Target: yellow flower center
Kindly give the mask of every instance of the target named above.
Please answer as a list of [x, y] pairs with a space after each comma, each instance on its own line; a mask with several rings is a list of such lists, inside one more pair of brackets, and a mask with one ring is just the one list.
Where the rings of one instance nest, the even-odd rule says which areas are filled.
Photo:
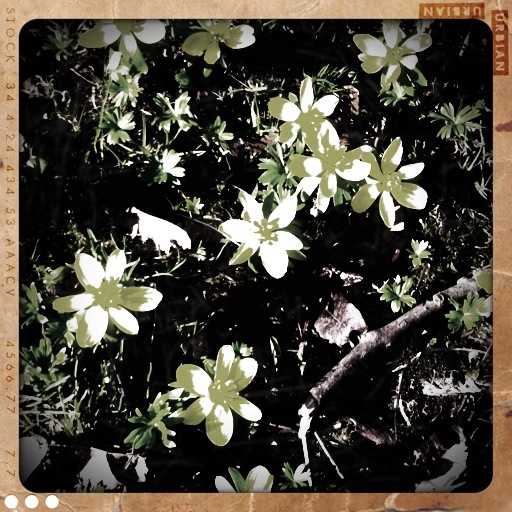
[[121, 292], [122, 286], [115, 280], [103, 280], [99, 288], [92, 291], [95, 297], [95, 305], [99, 305], [103, 308], [106, 309], [110, 307], [115, 307], [119, 305], [121, 301], [120, 290]]

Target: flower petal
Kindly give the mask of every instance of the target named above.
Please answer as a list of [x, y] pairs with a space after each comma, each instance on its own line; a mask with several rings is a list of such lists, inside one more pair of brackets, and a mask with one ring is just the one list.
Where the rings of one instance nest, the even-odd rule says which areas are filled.
[[225, 446], [231, 438], [233, 433], [233, 416], [229, 407], [225, 405], [215, 405], [210, 413], [206, 418], [206, 428], [207, 436], [214, 445], [219, 446]]
[[359, 59], [361, 60], [362, 64], [361, 63], [362, 68], [366, 73], [371, 74], [375, 73], [381, 70], [386, 63], [385, 57], [371, 56], [364, 54], [360, 54]]
[[389, 64], [388, 68], [383, 76], [383, 79], [385, 83], [389, 84], [395, 82], [398, 78], [400, 74], [401, 70], [400, 66], [397, 62], [397, 64]]
[[186, 53], [193, 56], [199, 56], [203, 54], [206, 50], [210, 44], [212, 40], [212, 35], [208, 32], [198, 32], [189, 36], [184, 42], [182, 46], [182, 50]]
[[229, 378], [232, 366], [235, 360], [235, 355], [233, 347], [230, 345], [224, 345], [218, 352], [216, 360], [216, 365], [214, 381], [222, 383], [226, 382]]
[[272, 277], [279, 279], [285, 275], [288, 265], [288, 256], [286, 251], [279, 243], [265, 242], [260, 246], [259, 253], [263, 266]]
[[371, 162], [365, 161], [355, 158], [350, 162], [350, 157], [356, 156], [350, 154], [353, 152], [347, 152], [346, 157], [347, 161], [338, 171], [339, 176], [346, 180], [355, 182], [363, 180], [369, 176], [371, 169]]
[[357, 47], [365, 54], [369, 56], [376, 57], [386, 57], [387, 53], [387, 49], [385, 45], [379, 40], [373, 36], [368, 34], [359, 34], [354, 36], [353, 40]]
[[247, 221], [238, 219], [231, 219], [222, 223], [218, 228], [220, 232], [230, 240], [239, 243], [247, 244], [252, 247], [258, 244], [258, 239], [255, 233], [255, 228], [253, 224]]
[[339, 101], [338, 97], [334, 95], [326, 95], [314, 103], [312, 109], [320, 112], [324, 117], [331, 115], [334, 111]]
[[134, 335], [138, 333], [139, 329], [139, 325], [137, 320], [134, 315], [127, 310], [122, 307], [116, 306], [118, 307], [111, 307], [108, 309], [108, 313], [111, 319], [118, 329], [125, 333], [130, 335]]
[[261, 410], [256, 406], [252, 403], [243, 397], [238, 396], [228, 400], [228, 405], [239, 415], [245, 419], [252, 422], [256, 422], [260, 420], [262, 416]]
[[285, 122], [280, 128], [279, 139], [282, 144], [287, 146], [291, 146], [296, 139], [300, 128], [299, 124], [292, 122]]
[[200, 396], [209, 396], [209, 387], [212, 383], [212, 380], [208, 374], [201, 368], [192, 364], [181, 364], [176, 371], [176, 384], [178, 385], [173, 387], [182, 387], [188, 392]]
[[263, 218], [263, 205], [256, 200], [252, 195], [241, 189], [238, 198], [244, 209], [244, 213], [247, 213], [248, 217], [251, 222], [260, 222]]
[[123, 55], [127, 57], [134, 55], [138, 48], [137, 43], [135, 36], [131, 33], [122, 35], [119, 48]]
[[379, 195], [380, 193], [376, 184], [365, 184], [359, 189], [352, 199], [351, 204], [353, 210], [357, 213], [361, 213], [365, 211], [372, 205]]
[[219, 44], [216, 40], [212, 40], [206, 50], [204, 58], [206, 62], [206, 63], [211, 65], [215, 63], [220, 58], [221, 54]]
[[228, 379], [235, 381], [237, 391], [241, 391], [247, 387], [251, 383], [255, 376], [257, 372], [258, 368], [258, 364], [256, 360], [252, 358], [245, 358], [235, 361], [231, 368], [231, 372]]
[[397, 172], [401, 179], [412, 179], [416, 177], [423, 171], [424, 167], [424, 163], [417, 163], [406, 165], [400, 168]]
[[108, 46], [114, 42], [120, 37], [121, 33], [115, 25], [113, 21], [109, 20], [98, 22], [92, 29], [86, 32], [79, 37], [78, 42], [81, 46], [88, 48], [99, 48]]
[[120, 297], [121, 299], [120, 304], [124, 307], [132, 311], [142, 312], [154, 310], [163, 298], [162, 294], [157, 290], [153, 288], [144, 286], [138, 287], [123, 287], [120, 292]]
[[414, 52], [420, 52], [430, 47], [432, 43], [432, 39], [430, 35], [425, 33], [416, 34], [406, 40], [400, 47], [407, 51]]
[[386, 226], [390, 228], [394, 226], [395, 220], [395, 208], [392, 196], [389, 191], [383, 191], [379, 203], [379, 211], [380, 215]]
[[415, 184], [402, 182], [400, 185], [392, 189], [392, 194], [398, 203], [408, 208], [415, 209], [422, 209], [426, 206], [428, 198], [427, 192], [421, 187]]
[[209, 397], [200, 397], [185, 410], [180, 414], [184, 419], [184, 424], [189, 425], [197, 425], [203, 421], [208, 415], [212, 410], [214, 404]]
[[399, 22], [396, 20], [383, 20], [383, 32], [386, 44], [390, 48], [395, 48], [397, 44], [399, 36]]
[[385, 176], [389, 176], [398, 166], [402, 158], [403, 152], [402, 140], [398, 137], [393, 140], [385, 151], [382, 157], [381, 163], [381, 167], [382, 171]]
[[276, 97], [269, 100], [268, 104], [268, 108], [271, 115], [276, 118], [283, 121], [295, 121], [300, 114], [300, 110], [297, 105], [284, 98], [280, 97]]
[[328, 172], [323, 175], [321, 181], [320, 180], [319, 192], [321, 192], [324, 197], [328, 198], [332, 198], [335, 194], [338, 188], [337, 183], [337, 178], [335, 172]]
[[240, 26], [233, 27], [229, 29], [227, 37], [225, 37], [224, 42], [227, 46], [233, 49], [241, 49], [247, 47], [251, 45], [255, 42], [254, 30], [251, 26], [247, 25], [238, 25]]
[[277, 227], [283, 228], [289, 225], [294, 219], [296, 215], [297, 209], [297, 196], [294, 194], [289, 196], [281, 202], [269, 216], [268, 219], [269, 223], [276, 223]]
[[411, 70], [415, 68], [417, 64], [419, 58], [415, 55], [408, 55], [400, 59], [400, 63], [404, 66]]
[[245, 488], [245, 492], [271, 492], [271, 490], [274, 478], [265, 467], [259, 465], [251, 470], [248, 475], [246, 479]]
[[117, 249], [109, 255], [105, 268], [105, 275], [106, 279], [115, 279], [117, 282], [121, 279], [125, 268], [127, 264], [126, 256], [124, 250]]
[[290, 159], [288, 164], [288, 168], [292, 174], [298, 177], [304, 178], [306, 177], [317, 176], [322, 173], [322, 161], [318, 158], [301, 155], [293, 155]]
[[276, 235], [278, 243], [287, 251], [297, 250], [301, 250], [303, 247], [303, 243], [298, 237], [291, 233], [286, 231], [277, 231]]
[[94, 295], [89, 293], [83, 293], [81, 294], [57, 298], [52, 304], [54, 309], [60, 313], [66, 313], [75, 312], [87, 308], [92, 305], [95, 299]]
[[302, 82], [301, 82], [299, 98], [300, 98], [300, 109], [304, 112], [308, 112], [313, 105], [314, 99], [313, 85], [311, 77], [306, 76]]
[[76, 338], [78, 345], [84, 348], [93, 346], [100, 343], [107, 329], [109, 314], [100, 306], [92, 306], [82, 314], [77, 316], [77, 327]]
[[159, 20], [145, 20], [138, 29], [133, 29], [133, 32], [138, 39], [142, 42], [146, 44], [153, 44], [161, 40], [165, 37], [165, 26], [163, 22]]
[[251, 245], [247, 243], [242, 243], [232, 257], [229, 262], [230, 265], [238, 265], [244, 263], [249, 260], [259, 247], [259, 240], [256, 245]]
[[221, 476], [216, 476], [215, 480], [215, 484], [216, 488], [219, 493], [236, 493], [236, 491], [231, 485], [226, 478], [225, 478]]
[[105, 276], [105, 272], [100, 262], [88, 254], [81, 253], [76, 256], [74, 267], [75, 272], [80, 283], [87, 291], [90, 288], [99, 288]]

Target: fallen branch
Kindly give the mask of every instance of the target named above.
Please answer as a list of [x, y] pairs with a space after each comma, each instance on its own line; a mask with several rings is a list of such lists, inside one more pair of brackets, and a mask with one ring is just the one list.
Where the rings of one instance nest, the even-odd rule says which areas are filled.
[[459, 300], [466, 297], [468, 293], [478, 291], [479, 287], [474, 278], [460, 278], [456, 285], [436, 294], [429, 300], [415, 307], [385, 326], [375, 330], [364, 333], [360, 338], [359, 344], [354, 348], [331, 369], [309, 392], [309, 397], [299, 411], [301, 418], [299, 430], [299, 437], [304, 436], [309, 429], [312, 414], [319, 406], [325, 395], [346, 376], [349, 371], [361, 361], [380, 347], [389, 347], [396, 338], [408, 328], [441, 309], [444, 303], [444, 298], [449, 297]]

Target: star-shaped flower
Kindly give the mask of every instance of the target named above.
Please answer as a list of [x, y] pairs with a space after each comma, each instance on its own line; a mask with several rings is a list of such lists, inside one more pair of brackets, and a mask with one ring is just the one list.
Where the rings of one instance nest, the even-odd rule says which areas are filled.
[[232, 241], [241, 245], [230, 261], [231, 265], [241, 264], [249, 260], [257, 251], [264, 267], [271, 276], [277, 279], [283, 277], [287, 270], [289, 257], [287, 251], [299, 251], [303, 246], [301, 240], [296, 236], [288, 231], [284, 230], [295, 218], [297, 207], [297, 195], [287, 196], [266, 218], [263, 212], [263, 204], [257, 202], [255, 198], [241, 190], [239, 198], [244, 207], [243, 219], [233, 219], [226, 221], [219, 226], [219, 231]]
[[272, 98], [268, 104], [269, 111], [271, 115], [284, 122], [280, 127], [280, 139], [281, 143], [289, 146], [296, 140], [300, 130], [304, 136], [305, 141], [311, 149], [315, 149], [318, 145], [318, 137], [321, 132], [332, 130], [335, 133], [335, 129], [329, 121], [324, 118], [332, 114], [337, 105], [339, 100], [336, 95], [327, 95], [315, 101], [314, 96], [312, 77], [306, 76], [301, 83], [299, 99], [294, 94], [290, 94], [289, 100], [281, 97]]
[[248, 25], [244, 25], [232, 26], [232, 20], [198, 20], [199, 25], [205, 30], [191, 35], [183, 42], [182, 50], [192, 56], [201, 56], [204, 52], [204, 58], [207, 64], [212, 65], [221, 57], [220, 42], [231, 48], [236, 49], [246, 48], [255, 42], [254, 29]]
[[155, 310], [162, 298], [162, 294], [153, 288], [143, 286], [139, 287], [123, 286], [120, 282], [127, 264], [125, 252], [116, 248], [108, 258], [104, 269], [99, 261], [89, 255], [82, 253], [78, 254], [75, 260], [74, 269], [77, 277], [85, 292], [81, 294], [57, 298], [53, 303], [54, 309], [61, 313], [70, 313], [75, 312], [76, 324], [76, 341], [82, 347], [90, 347], [100, 343], [106, 332], [110, 321], [124, 333], [133, 335], [138, 333], [139, 327], [137, 319], [128, 310], [141, 312]]
[[363, 70], [370, 74], [375, 73], [388, 66], [383, 78], [384, 84], [390, 84], [397, 81], [401, 71], [401, 65], [410, 70], [414, 70], [418, 62], [418, 58], [415, 54], [424, 50], [431, 46], [432, 42], [430, 35], [423, 33], [419, 33], [412, 36], [401, 42], [403, 35], [397, 20], [383, 20], [383, 28], [384, 42], [368, 34], [359, 34], [354, 36], [353, 41], [362, 53], [358, 56], [362, 63]]
[[355, 182], [364, 180], [370, 174], [372, 154], [370, 146], [364, 146], [348, 151], [346, 147], [340, 145], [338, 137], [330, 142], [328, 132], [322, 138], [322, 143], [313, 152], [313, 156], [295, 155], [290, 160], [288, 167], [292, 175], [302, 178], [298, 190], [303, 190], [310, 196], [318, 187], [316, 206], [320, 212], [325, 212], [332, 198], [338, 190], [338, 176], [346, 180]]
[[403, 206], [412, 209], [424, 209], [428, 200], [427, 192], [417, 184], [403, 182], [418, 176], [424, 168], [424, 163], [409, 164], [397, 170], [402, 158], [403, 146], [400, 138], [395, 138], [383, 154], [380, 167], [372, 154], [371, 157], [371, 171], [366, 184], [362, 186], [354, 196], [351, 204], [354, 211], [358, 213], [366, 211], [380, 195], [379, 208], [381, 217], [387, 227], [391, 228], [395, 227], [395, 207], [393, 199]]
[[99, 20], [93, 28], [83, 34], [79, 38], [79, 44], [87, 48], [99, 48], [109, 46], [120, 39], [119, 48], [123, 56], [128, 57], [132, 56], [138, 51], [137, 39], [142, 42], [148, 44], [156, 43], [165, 37], [165, 26], [163, 22], [158, 20]]
[[252, 381], [257, 371], [258, 365], [256, 360], [252, 358], [237, 359], [231, 345], [224, 345], [219, 351], [216, 359], [215, 374], [213, 379], [201, 368], [192, 364], [181, 364], [176, 371], [176, 381], [171, 384], [172, 387], [183, 389], [193, 397], [197, 397], [196, 401], [181, 413], [185, 425], [197, 425], [206, 419], [206, 433], [211, 442], [219, 447], [227, 444], [233, 435], [233, 419], [232, 410], [247, 420], [253, 422], [259, 421], [262, 415], [260, 409], [252, 403], [239, 395]]

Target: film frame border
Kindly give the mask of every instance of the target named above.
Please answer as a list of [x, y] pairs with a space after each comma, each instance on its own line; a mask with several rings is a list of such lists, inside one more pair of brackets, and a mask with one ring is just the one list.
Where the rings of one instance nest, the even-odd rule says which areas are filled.
[[252, 2], [188, 0], [187, 4], [172, 1], [143, 6], [131, 0], [121, 5], [96, 1], [91, 3], [62, 0], [52, 5], [37, 4], [36, 0], [6, 0], [1, 7], [0, 28], [0, 276], [0, 303], [3, 309], [0, 330], [0, 501], [9, 495], [17, 497], [17, 510], [31, 509], [37, 501], [43, 509], [47, 494], [25, 501], [35, 495], [23, 488], [18, 475], [18, 290], [20, 279], [18, 268], [18, 243], [19, 115], [19, 33], [24, 24], [36, 18], [53, 19], [73, 18], [78, 19], [146, 18], [175, 19], [208, 18], [276, 18], [359, 19], [478, 18], [493, 28], [494, 180], [493, 242], [494, 246], [494, 318], [493, 371], [494, 375], [493, 408], [493, 482], [481, 493], [435, 494], [339, 493], [305, 494], [171, 494], [167, 493], [123, 494], [60, 494], [58, 510], [137, 510], [150, 504], [154, 509], [170, 511], [221, 510], [279, 511], [293, 508], [331, 512], [343, 510], [486, 510], [500, 512], [512, 509], [512, 492], [510, 488], [512, 447], [506, 442], [512, 438], [512, 349], [507, 347], [507, 333], [512, 325], [506, 306], [512, 298], [512, 263], [507, 253], [512, 243], [512, 228], [508, 227], [508, 191], [512, 192], [512, 180], [507, 177], [512, 161], [509, 148], [512, 126], [512, 104], [508, 105], [512, 85], [509, 75], [509, 15], [512, 11], [512, 4], [507, 0], [476, 2], [426, 2], [391, 0], [385, 3], [374, 0], [348, 7], [333, 0], [282, 1], [277, 11], [271, 0]]

